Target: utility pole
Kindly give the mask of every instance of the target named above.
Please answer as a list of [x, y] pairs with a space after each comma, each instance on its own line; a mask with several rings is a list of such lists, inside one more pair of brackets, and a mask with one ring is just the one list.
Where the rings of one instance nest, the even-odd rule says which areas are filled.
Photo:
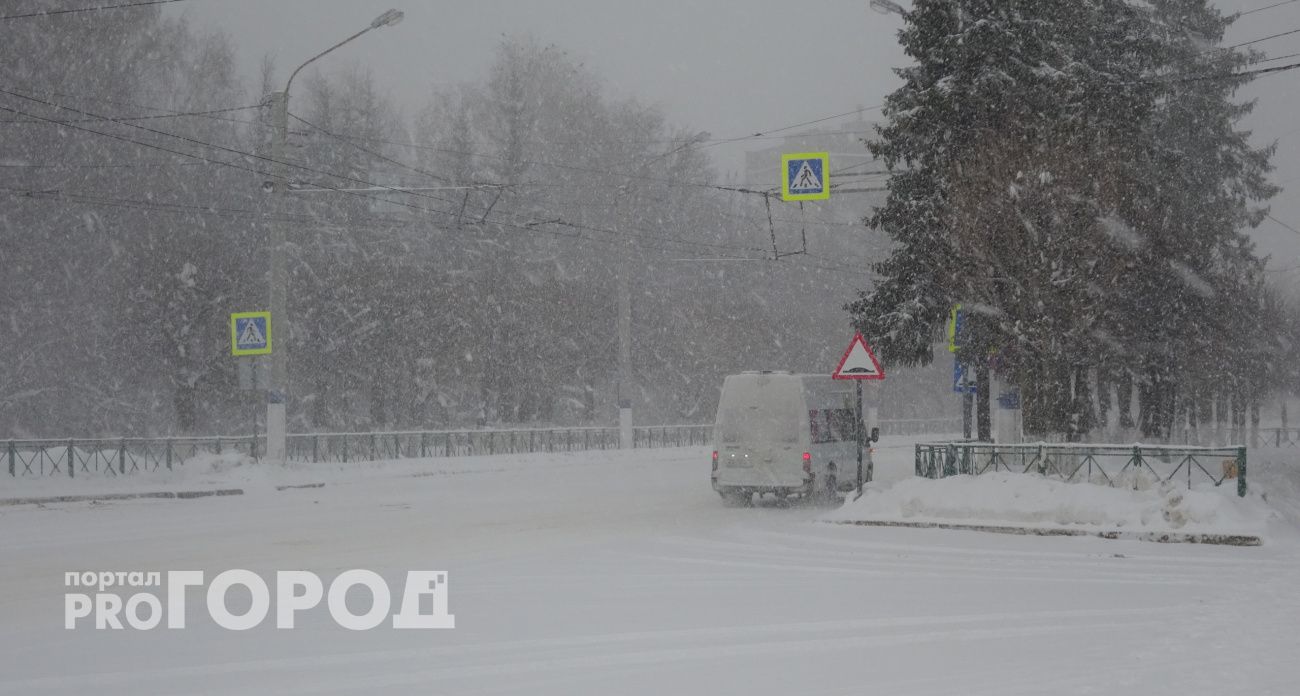
[[[633, 399], [635, 394], [635, 382], [632, 365], [632, 275], [636, 268], [636, 246], [633, 242], [633, 236], [629, 233], [624, 253], [619, 265], [618, 294], [618, 317], [617, 321], [619, 360], [617, 395], [619, 415], [620, 449], [633, 449], [634, 443]], [[652, 157], [639, 166], [633, 179], [645, 179], [650, 173], [650, 165], [686, 148], [696, 145], [709, 137], [707, 133], [701, 132], [694, 135], [686, 142], [667, 153]], [[634, 185], [630, 179], [620, 190], [620, 194], [614, 205], [616, 212], [620, 202], [628, 201], [629, 211], [625, 219], [635, 220], [641, 198], [640, 188], [630, 188]]]
[[[281, 222], [272, 222], [270, 244], [270, 304], [271, 320], [278, 328], [277, 333], [279, 337], [272, 350], [270, 383], [267, 392], [267, 416], [266, 421], [267, 443], [266, 458], [270, 461], [283, 462], [287, 460], [287, 429], [286, 412], [289, 393], [288, 368], [288, 353], [289, 337], [286, 226]], [[287, 161], [288, 105], [291, 84], [298, 73], [308, 65], [345, 44], [374, 29], [394, 25], [401, 21], [404, 15], [401, 11], [390, 9], [376, 18], [365, 28], [304, 62], [291, 73], [284, 90], [268, 95], [273, 117], [273, 134], [271, 147], [273, 212], [284, 213], [289, 178]]]
[[[286, 227], [283, 222], [273, 221], [270, 225], [270, 303], [271, 321], [278, 327], [281, 338], [274, 345], [271, 356], [271, 371], [267, 394], [267, 411], [266, 422], [267, 442], [266, 457], [268, 461], [286, 462], [287, 448], [286, 404], [288, 392], [288, 332], [286, 250]], [[287, 90], [269, 95], [273, 116], [273, 133], [271, 155], [274, 178], [273, 213], [283, 213], [288, 168], [285, 160], [288, 124], [288, 94]]]
[[632, 412], [633, 374], [631, 362], [632, 341], [631, 336], [631, 276], [630, 251], [624, 255], [619, 280], [619, 310], [618, 323], [619, 345], [619, 376], [618, 393], [620, 444], [621, 449], [631, 449], [634, 445], [633, 416]]

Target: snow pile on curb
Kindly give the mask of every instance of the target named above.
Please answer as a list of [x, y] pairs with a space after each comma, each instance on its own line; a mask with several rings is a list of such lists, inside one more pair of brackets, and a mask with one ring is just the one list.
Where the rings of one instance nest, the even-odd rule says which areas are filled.
[[665, 455], [679, 456], [683, 453], [707, 463], [708, 449], [695, 448], [512, 454], [350, 462], [315, 463], [291, 462], [285, 466], [256, 461], [240, 453], [201, 453], [176, 464], [172, 470], [130, 473], [120, 476], [103, 473], [80, 474], [73, 479], [61, 473], [42, 477], [10, 477], [0, 474], [0, 501], [33, 498], [191, 490], [241, 489], [245, 495], [272, 494], [283, 488], [365, 484], [385, 479], [471, 476], [567, 467], [635, 467], [659, 466]]
[[1279, 520], [1283, 521], [1293, 535], [1300, 536], [1300, 449], [1288, 447], [1283, 449], [1267, 447], [1251, 450], [1249, 457], [1248, 481], [1251, 495], [1258, 495], [1272, 508], [1277, 511]]
[[911, 478], [891, 485], [871, 486], [856, 502], [850, 494], [844, 506], [823, 518], [835, 522], [858, 521], [975, 524], [1100, 531], [1207, 534], [1264, 535], [1273, 512], [1257, 497], [1237, 498], [1235, 486], [1192, 488], [1168, 484], [1135, 490], [1085, 483], [1069, 483], [1029, 474], [997, 472], [974, 476], [957, 476], [938, 480]]

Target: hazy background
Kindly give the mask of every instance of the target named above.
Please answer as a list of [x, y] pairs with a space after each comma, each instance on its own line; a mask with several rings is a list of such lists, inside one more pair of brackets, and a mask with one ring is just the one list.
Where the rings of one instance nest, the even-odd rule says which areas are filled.
[[[901, 18], [872, 12], [866, 0], [815, 0], [792, 4], [773, 0], [582, 0], [439, 2], [404, 0], [192, 0], [167, 11], [185, 16], [197, 26], [227, 32], [241, 53], [242, 68], [253, 85], [262, 55], [273, 55], [283, 72], [358, 29], [390, 6], [406, 12], [404, 23], [366, 37], [318, 64], [325, 71], [352, 63], [366, 65], [397, 102], [410, 112], [424, 104], [433, 88], [483, 77], [501, 35], [531, 33], [542, 41], [555, 43], [602, 75], [614, 91], [662, 106], [674, 121], [720, 138], [746, 135], [878, 104], [898, 84], [890, 68], [906, 60], [894, 37]], [[1300, 182], [1300, 84], [1295, 71], [1260, 77], [1243, 96], [1259, 98], [1258, 110], [1248, 123], [1261, 143], [1279, 138], [1275, 180], [1288, 188], [1273, 201], [1273, 213], [1282, 223], [1300, 229], [1300, 205], [1289, 189]], [[1300, 278], [1300, 235], [1269, 219], [1255, 234], [1262, 253], [1274, 255], [1271, 266], [1284, 278]], [[1243, 16], [1227, 37], [1232, 44], [1300, 28], [1300, 2]], [[720, 171], [740, 174], [745, 151], [772, 144], [763, 139], [711, 147]], [[1300, 52], [1300, 33], [1253, 44], [1273, 57]], [[1218, 4], [1228, 13], [1272, 5], [1277, 0], [1226, 0]], [[1263, 66], [1285, 65], [1292, 60], [1279, 60]]]

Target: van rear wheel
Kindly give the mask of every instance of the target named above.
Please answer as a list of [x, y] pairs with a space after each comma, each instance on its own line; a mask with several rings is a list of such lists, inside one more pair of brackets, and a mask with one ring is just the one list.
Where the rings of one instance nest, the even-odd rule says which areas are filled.
[[750, 506], [752, 502], [752, 494], [747, 492], [735, 491], [725, 491], [720, 493], [722, 500], [724, 506], [733, 508], [746, 507]]

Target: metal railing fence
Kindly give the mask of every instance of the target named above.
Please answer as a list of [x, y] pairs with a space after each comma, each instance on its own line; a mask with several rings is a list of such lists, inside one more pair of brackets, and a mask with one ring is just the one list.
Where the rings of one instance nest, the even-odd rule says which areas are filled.
[[[530, 429], [291, 434], [287, 438], [287, 457], [292, 461], [318, 463], [395, 459], [600, 450], [620, 448], [620, 431], [616, 426]], [[13, 478], [62, 476], [71, 478], [91, 476], [113, 477], [170, 470], [199, 454], [233, 454], [258, 458], [265, 453], [265, 436], [235, 436], [157, 438], [29, 439], [0, 441], [0, 464]], [[636, 448], [704, 446], [712, 441], [713, 424], [697, 425], [641, 426], [633, 429], [633, 443]]]
[[252, 437], [139, 438], [40, 440], [10, 440], [0, 443], [4, 448], [0, 455], [11, 477], [44, 477], [60, 475], [72, 478], [79, 476], [119, 476], [173, 469], [184, 461], [204, 453], [241, 453], [250, 456], [262, 446]]
[[[620, 432], [618, 427], [573, 427], [569, 428], [541, 428], [294, 434], [287, 435], [287, 457], [292, 461], [317, 463], [367, 461], [393, 459], [603, 450], [620, 448]], [[170, 470], [200, 454], [233, 454], [258, 458], [265, 453], [265, 436], [235, 436], [143, 438], [16, 439], [0, 441], [0, 471], [7, 470], [11, 478], [32, 477], [120, 476]], [[713, 424], [635, 426], [632, 440], [636, 449], [711, 445]], [[883, 436], [951, 433], [961, 428], [959, 419], [899, 419], [880, 421]]]
[[[570, 428], [352, 433], [292, 434], [287, 437], [288, 457], [293, 461], [326, 462], [369, 461], [391, 459], [582, 451], [619, 449], [621, 433], [617, 427], [575, 427]], [[638, 449], [672, 447], [705, 446], [711, 442], [713, 425], [642, 426], [633, 428], [633, 446]]]
[[1247, 447], [1205, 447], [1079, 444], [1002, 444], [975, 442], [947, 443], [917, 444], [915, 450], [915, 476], [935, 479], [963, 474], [976, 475], [992, 471], [1007, 471], [1017, 473], [1035, 473], [1068, 481], [1086, 481], [1115, 487], [1133, 485], [1135, 477], [1149, 476], [1159, 482], [1172, 482], [1176, 476], [1185, 475], [1188, 489], [1192, 487], [1194, 480], [1206, 480], [1217, 486], [1235, 477], [1238, 495], [1246, 495]]
[[1256, 447], [1273, 447], [1279, 449], [1300, 449], [1300, 428], [1280, 428], [1260, 428], [1252, 443]]

